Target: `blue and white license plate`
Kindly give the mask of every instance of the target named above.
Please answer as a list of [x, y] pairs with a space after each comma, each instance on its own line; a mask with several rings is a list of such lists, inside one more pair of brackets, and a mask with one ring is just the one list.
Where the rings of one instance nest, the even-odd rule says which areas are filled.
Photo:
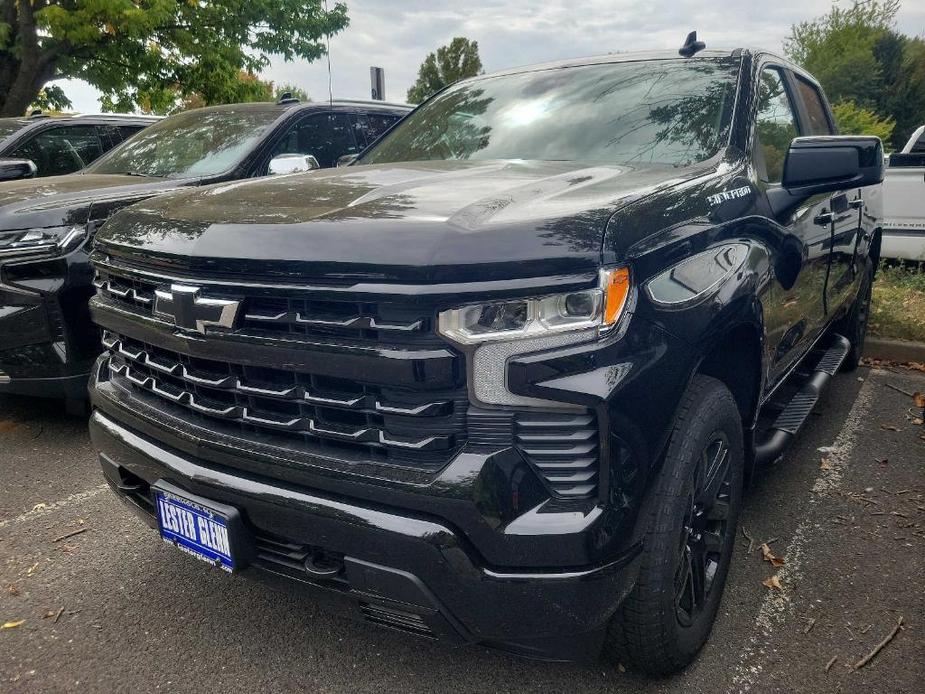
[[232, 548], [232, 540], [229, 530], [229, 519], [222, 514], [200, 503], [165, 490], [154, 488], [159, 530], [162, 538], [182, 551], [196, 558], [231, 573], [236, 569]]

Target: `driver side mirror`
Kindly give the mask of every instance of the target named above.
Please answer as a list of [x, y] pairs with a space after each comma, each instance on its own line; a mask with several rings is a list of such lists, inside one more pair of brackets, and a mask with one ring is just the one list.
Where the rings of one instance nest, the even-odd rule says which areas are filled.
[[5, 158], [0, 160], [0, 181], [8, 181], [32, 178], [36, 177], [37, 173], [37, 168], [34, 162], [28, 159], [9, 159]]
[[282, 154], [275, 157], [269, 162], [268, 171], [268, 175], [282, 175], [307, 172], [321, 168], [320, 164], [316, 158], [312, 155], [298, 154]]
[[768, 196], [774, 215], [781, 218], [791, 213], [801, 202], [814, 195], [880, 184], [884, 178], [884, 158], [880, 138], [871, 136], [817, 136], [796, 138], [792, 140], [784, 163], [781, 187], [769, 189]]
[[884, 178], [884, 161], [881, 142], [878, 137], [866, 136], [823, 136], [795, 138], [791, 143], [784, 165], [782, 185], [792, 195], [808, 196], [850, 188], [858, 188], [881, 183]]

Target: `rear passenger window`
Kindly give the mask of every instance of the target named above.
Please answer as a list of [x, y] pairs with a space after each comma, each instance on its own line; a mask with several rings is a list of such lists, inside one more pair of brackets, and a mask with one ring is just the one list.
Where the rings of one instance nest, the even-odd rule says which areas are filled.
[[808, 131], [805, 135], [828, 135], [833, 134], [830, 122], [821, 95], [816, 87], [799, 76], [796, 76], [797, 87], [808, 118]]
[[764, 181], [771, 183], [781, 182], [784, 161], [792, 139], [799, 135], [794, 109], [786, 89], [782, 74], [778, 68], [765, 68], [761, 74], [758, 93], [758, 109], [756, 127], [756, 143], [755, 158], [759, 174]]

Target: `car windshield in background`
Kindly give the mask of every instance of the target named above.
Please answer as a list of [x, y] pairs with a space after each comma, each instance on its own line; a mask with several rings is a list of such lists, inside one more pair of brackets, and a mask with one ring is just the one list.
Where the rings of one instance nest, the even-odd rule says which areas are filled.
[[179, 114], [146, 128], [94, 164], [86, 169], [86, 173], [103, 174], [124, 174], [172, 178], [180, 178], [215, 175], [231, 169], [243, 159], [266, 130], [280, 116], [280, 111], [273, 109], [250, 108], [191, 111]]
[[22, 129], [26, 124], [21, 118], [9, 118], [7, 119], [0, 119], [0, 142]]
[[367, 164], [420, 160], [484, 160], [493, 159], [552, 160], [620, 163], [647, 163], [683, 166], [710, 158], [726, 144], [740, 61], [734, 58], [627, 62], [542, 70], [478, 79], [450, 88], [420, 108], [361, 158]]

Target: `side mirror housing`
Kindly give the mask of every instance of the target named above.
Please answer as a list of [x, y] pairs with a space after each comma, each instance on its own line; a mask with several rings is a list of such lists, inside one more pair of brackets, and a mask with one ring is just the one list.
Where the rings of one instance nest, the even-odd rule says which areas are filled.
[[881, 183], [884, 178], [884, 160], [881, 140], [877, 137], [865, 136], [822, 136], [796, 138], [791, 143], [784, 165], [782, 185], [792, 196], [808, 196], [850, 188], [858, 188]]
[[268, 175], [282, 175], [307, 172], [321, 168], [320, 164], [316, 158], [312, 155], [296, 154], [282, 154], [275, 157], [269, 162], [268, 171]]
[[0, 181], [8, 181], [32, 178], [36, 177], [37, 173], [37, 168], [33, 161], [25, 159], [2, 158], [0, 161]]
[[358, 158], [359, 154], [345, 154], [338, 158], [336, 165], [338, 167], [348, 166], [354, 163]]
[[813, 195], [879, 184], [883, 181], [885, 168], [882, 144], [878, 137], [868, 136], [815, 136], [796, 138], [791, 142], [784, 165], [781, 187], [768, 190], [768, 197], [774, 216], [780, 219], [788, 216], [805, 200]]

